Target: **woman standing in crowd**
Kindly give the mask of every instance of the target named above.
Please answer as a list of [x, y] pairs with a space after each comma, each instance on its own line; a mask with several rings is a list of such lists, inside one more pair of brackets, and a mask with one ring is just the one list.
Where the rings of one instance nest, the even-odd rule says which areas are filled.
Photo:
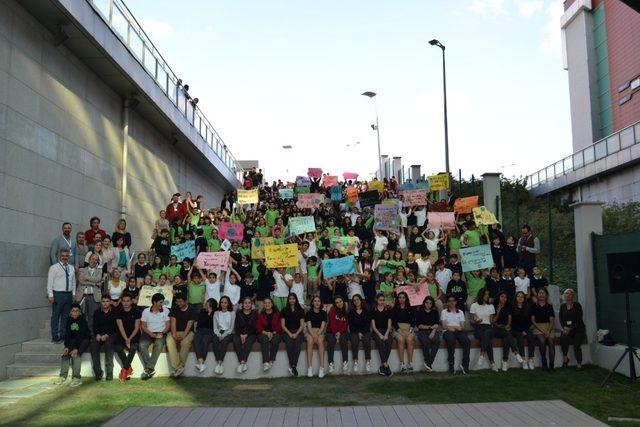
[[[413, 329], [415, 325], [415, 314], [413, 309], [409, 304], [408, 296], [406, 292], [398, 292], [392, 314], [393, 320], [394, 334], [394, 338], [398, 346], [398, 354], [400, 362], [400, 373], [412, 373], [413, 371], [414, 334]], [[407, 351], [407, 365], [404, 358], [405, 346]]]
[[391, 377], [393, 374], [388, 364], [388, 360], [393, 344], [391, 337], [393, 329], [393, 321], [391, 313], [386, 302], [384, 294], [378, 294], [376, 298], [376, 306], [372, 313], [371, 327], [378, 352], [380, 357], [381, 365], [377, 371], [381, 375]]
[[216, 361], [216, 366], [214, 369], [214, 374], [221, 375], [225, 372], [223, 363], [227, 350], [228, 345], [233, 339], [233, 333], [235, 329], [235, 320], [236, 314], [233, 310], [233, 306], [228, 296], [222, 296], [219, 303], [219, 309], [214, 312], [213, 321], [213, 330], [214, 334], [213, 341], [213, 348]]
[[351, 344], [353, 363], [353, 373], [359, 373], [359, 348], [361, 342], [365, 355], [365, 373], [371, 373], [371, 318], [370, 314], [364, 305], [364, 301], [360, 295], [353, 295], [351, 302], [351, 308], [348, 312], [348, 317], [349, 333]]
[[560, 338], [560, 343], [563, 355], [563, 367], [567, 367], [569, 363], [569, 358], [568, 354], [570, 345], [573, 345], [574, 352], [577, 365], [577, 369], [581, 369], [582, 365], [582, 355], [581, 346], [586, 338], [585, 325], [583, 319], [583, 312], [580, 303], [574, 301], [575, 297], [575, 293], [573, 289], [566, 289], [563, 295], [565, 303], [561, 305], [559, 314], [562, 331]]
[[455, 354], [456, 340], [462, 347], [462, 362], [460, 366], [461, 372], [466, 375], [469, 371], [469, 365], [470, 343], [468, 336], [464, 330], [465, 320], [464, 312], [458, 308], [456, 296], [451, 295], [447, 295], [446, 300], [447, 304], [446, 309], [441, 312], [441, 322], [444, 330], [443, 337], [447, 346], [448, 356], [449, 374], [454, 374]]
[[217, 301], [211, 298], [206, 301], [203, 308], [200, 312], [197, 320], [194, 341], [195, 352], [197, 361], [195, 366], [197, 371], [202, 374], [205, 371], [206, 367], [205, 361], [208, 353], [208, 346], [212, 343], [214, 338], [213, 329], [213, 319], [217, 306]]
[[262, 303], [263, 307], [262, 311], [259, 313], [256, 326], [257, 338], [261, 346], [263, 365], [263, 372], [269, 371], [275, 362], [281, 340], [282, 328], [280, 315], [275, 306], [271, 298], [265, 297]]
[[418, 330], [417, 337], [423, 350], [424, 366], [428, 372], [432, 372], [433, 368], [432, 366], [438, 351], [440, 344], [441, 337], [439, 333], [439, 317], [438, 312], [435, 306], [435, 301], [433, 297], [427, 296], [420, 307], [416, 312], [415, 321]]
[[130, 270], [130, 253], [128, 247], [124, 245], [124, 239], [122, 236], [118, 236], [114, 241], [116, 242], [116, 246], [112, 249], [112, 253], [113, 251], [111, 270], [119, 269], [122, 274], [127, 275]]
[[334, 363], [334, 351], [337, 342], [339, 346], [342, 356], [342, 373], [349, 374], [348, 349], [349, 338], [347, 309], [345, 303], [341, 296], [336, 296], [330, 309], [327, 315], [327, 326], [325, 335], [327, 343], [328, 363], [328, 368], [329, 374], [333, 374], [335, 370]]
[[532, 306], [531, 319], [534, 330], [534, 334], [538, 342], [540, 350], [543, 369], [553, 371], [555, 358], [555, 333], [554, 328], [555, 316], [553, 306], [547, 302], [548, 296], [546, 289], [542, 288], [538, 291], [537, 302]]
[[107, 289], [112, 302], [113, 307], [119, 305], [121, 295], [127, 284], [121, 279], [121, 274], [119, 269], [112, 270], [110, 281], [109, 279]]
[[[323, 309], [323, 305], [319, 297], [314, 297], [311, 303], [311, 307], [307, 312], [305, 316], [306, 347], [307, 365], [307, 377], [313, 377], [313, 347], [316, 346], [318, 350], [319, 362], [320, 367], [318, 377], [324, 378], [324, 362], [325, 332], [327, 324], [327, 313]], [[291, 295], [296, 295], [292, 293]]]
[[238, 359], [237, 373], [242, 374], [248, 370], [247, 363], [248, 357], [251, 351], [252, 346], [256, 339], [256, 326], [258, 317], [257, 312], [253, 309], [252, 298], [246, 297], [242, 300], [241, 307], [236, 313], [235, 326], [235, 333], [233, 339], [234, 348]]
[[281, 325], [283, 332], [283, 340], [285, 341], [289, 363], [289, 372], [293, 377], [298, 377], [297, 365], [302, 346], [303, 336], [303, 332], [305, 325], [305, 314], [295, 294], [290, 294], [287, 299], [287, 304], [281, 312]]

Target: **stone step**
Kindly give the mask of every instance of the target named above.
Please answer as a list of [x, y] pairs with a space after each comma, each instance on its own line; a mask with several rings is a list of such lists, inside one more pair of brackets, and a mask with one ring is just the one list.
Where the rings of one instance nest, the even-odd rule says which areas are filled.
[[22, 353], [49, 353], [56, 354], [60, 355], [64, 347], [62, 343], [52, 343], [50, 339], [37, 339], [22, 343]]
[[52, 364], [60, 364], [61, 352], [49, 353], [26, 353], [22, 352], [16, 354], [14, 360], [16, 364], [29, 364], [33, 365]]
[[50, 328], [41, 328], [39, 331], [39, 338], [44, 339], [51, 339], [51, 332]]
[[21, 364], [15, 363], [7, 366], [7, 378], [34, 377], [54, 377], [58, 376], [60, 368], [60, 364], [39, 364], [35, 365], [31, 364]]

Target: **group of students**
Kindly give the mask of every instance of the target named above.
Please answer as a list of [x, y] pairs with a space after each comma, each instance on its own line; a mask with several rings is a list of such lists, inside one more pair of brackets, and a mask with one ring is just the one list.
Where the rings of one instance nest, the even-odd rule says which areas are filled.
[[[65, 342], [64, 360], [76, 360], [78, 354], [90, 347], [95, 360], [103, 346], [108, 360], [105, 378], [112, 378], [114, 351], [122, 361], [121, 381], [131, 377], [131, 360], [139, 349], [144, 367], [143, 380], [153, 376], [156, 361], [166, 344], [173, 375], [181, 376], [192, 344], [196, 348], [197, 372], [205, 372], [208, 347], [213, 346], [215, 360], [214, 374], [223, 374], [226, 348], [232, 342], [239, 360], [238, 374], [247, 370], [247, 359], [255, 340], [262, 345], [264, 371], [271, 369], [281, 340], [286, 344], [291, 374], [295, 375], [299, 354], [306, 340], [308, 367], [314, 346], [320, 356], [319, 376], [324, 376], [324, 354], [327, 350], [328, 372], [335, 372], [333, 353], [337, 343], [343, 357], [342, 371], [349, 372], [348, 351], [364, 347], [364, 364], [354, 357], [353, 371], [371, 372], [371, 340], [375, 342], [381, 360], [379, 374], [392, 375], [387, 361], [394, 341], [397, 345], [401, 372], [412, 372], [415, 339], [422, 345], [426, 369], [430, 371], [442, 337], [448, 346], [449, 372], [453, 372], [456, 341], [462, 348], [461, 372], [469, 372], [469, 329], [480, 343], [481, 355], [477, 365], [498, 369], [493, 357], [493, 338], [503, 340], [503, 361], [512, 353], [524, 369], [532, 369], [536, 343], [540, 350], [544, 369], [553, 369], [555, 338], [555, 312], [547, 300], [547, 282], [534, 262], [541, 245], [526, 224], [519, 239], [504, 235], [499, 225], [477, 227], [469, 215], [458, 215], [455, 229], [430, 228], [426, 216], [430, 208], [449, 209], [456, 197], [449, 193], [443, 201], [425, 200], [425, 207], [404, 207], [397, 182], [386, 180], [379, 199], [393, 199], [399, 207], [399, 233], [376, 230], [372, 209], [347, 202], [328, 202], [315, 209], [299, 209], [295, 199], [282, 199], [279, 192], [287, 183], [257, 184], [261, 202], [247, 207], [238, 205], [234, 193], [225, 195], [218, 209], [205, 209], [203, 196], [183, 200], [178, 192], [161, 212], [153, 230], [149, 265], [145, 252], [134, 255], [124, 219], [119, 221], [112, 236], [100, 229], [100, 220], [92, 217], [89, 230], [71, 239], [71, 224], [63, 224], [63, 234], [54, 240], [48, 286], [52, 309], [52, 340]], [[570, 289], [560, 310], [561, 342], [566, 364], [569, 344], [573, 344], [577, 363], [581, 363], [580, 345], [585, 338], [581, 310]], [[293, 268], [268, 268], [263, 257], [253, 257], [252, 246], [255, 237], [271, 237], [273, 244], [298, 243], [298, 265]], [[225, 269], [198, 269], [193, 259], [172, 257], [171, 246], [193, 240], [197, 252], [229, 251], [229, 266]], [[491, 243], [494, 265], [493, 269], [462, 272], [459, 248]], [[355, 273], [324, 278], [323, 260], [354, 255]], [[170, 309], [159, 292], [141, 313], [138, 304], [139, 291], [144, 287], [173, 286], [173, 299]], [[317, 232], [290, 236], [288, 223], [291, 216], [313, 215]], [[218, 226], [223, 222], [243, 223], [243, 239], [229, 242], [218, 237]], [[400, 286], [412, 286], [418, 291], [428, 289], [422, 305], [412, 306]], [[344, 189], [351, 185], [367, 192], [367, 183], [343, 183]], [[319, 180], [310, 180], [314, 191], [324, 191]], [[103, 376], [99, 363], [93, 363], [96, 379]], [[245, 181], [245, 189], [254, 186], [254, 179]], [[63, 365], [61, 378], [67, 375]]]

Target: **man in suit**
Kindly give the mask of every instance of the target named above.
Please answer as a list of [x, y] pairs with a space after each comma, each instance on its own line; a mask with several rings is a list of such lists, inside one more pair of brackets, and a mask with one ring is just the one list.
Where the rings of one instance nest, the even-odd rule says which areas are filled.
[[94, 254], [90, 257], [88, 266], [79, 269], [78, 284], [76, 291], [76, 301], [79, 301], [87, 320], [87, 323], [93, 335], [93, 319], [94, 313], [100, 306], [103, 283], [103, 274], [102, 269], [98, 267], [98, 255]]

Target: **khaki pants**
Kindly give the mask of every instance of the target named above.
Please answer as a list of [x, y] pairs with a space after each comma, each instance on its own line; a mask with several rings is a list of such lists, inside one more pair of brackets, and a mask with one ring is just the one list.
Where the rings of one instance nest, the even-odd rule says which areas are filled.
[[[180, 365], [184, 366], [186, 362], [194, 337], [193, 333], [189, 332], [185, 337], [184, 332], [177, 332], [176, 335], [183, 337], [181, 341], [175, 341], [172, 335], [169, 333], [166, 339], [166, 345], [171, 365], [174, 370]], [[180, 347], [179, 351], [177, 348], [178, 344]]]

